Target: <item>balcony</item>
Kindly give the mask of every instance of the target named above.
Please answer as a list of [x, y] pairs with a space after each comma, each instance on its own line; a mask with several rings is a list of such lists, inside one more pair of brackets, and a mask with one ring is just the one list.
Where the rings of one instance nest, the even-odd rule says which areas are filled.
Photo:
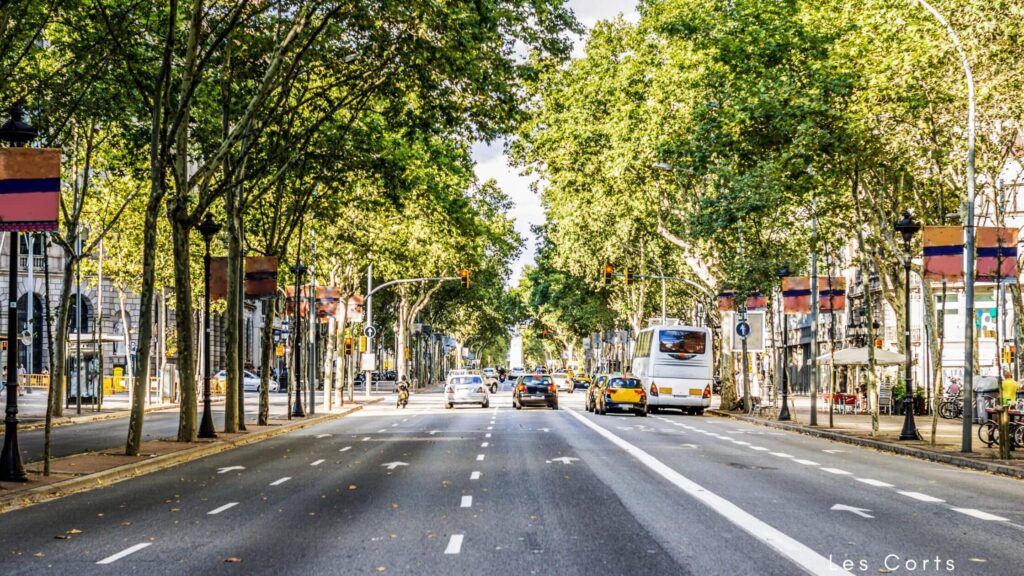
[[[41, 255], [35, 255], [31, 257], [33, 271], [37, 271], [42, 272], [44, 268], [45, 256]], [[26, 255], [19, 255], [19, 270], [24, 271], [28, 270], [30, 256]]]

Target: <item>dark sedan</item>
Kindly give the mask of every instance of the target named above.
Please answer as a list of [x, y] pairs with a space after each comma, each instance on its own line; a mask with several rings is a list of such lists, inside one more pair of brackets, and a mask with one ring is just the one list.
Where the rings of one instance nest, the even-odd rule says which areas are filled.
[[557, 410], [558, 406], [557, 388], [549, 375], [541, 374], [529, 374], [518, 377], [513, 390], [513, 406], [518, 410], [528, 405], [542, 405]]

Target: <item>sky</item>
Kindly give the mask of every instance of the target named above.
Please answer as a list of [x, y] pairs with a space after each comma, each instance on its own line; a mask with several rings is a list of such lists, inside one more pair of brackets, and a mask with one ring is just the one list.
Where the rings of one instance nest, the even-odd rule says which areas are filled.
[[[490, 144], [480, 143], [472, 148], [476, 174], [482, 181], [493, 178], [515, 203], [512, 215], [516, 223], [516, 229], [526, 241], [523, 252], [514, 265], [510, 282], [513, 286], [518, 283], [524, 265], [533, 263], [536, 240], [530, 231], [531, 225], [544, 223], [544, 213], [539, 197], [530, 190], [530, 178], [519, 175], [519, 170], [510, 166], [503, 151], [504, 141], [497, 141]], [[614, 18], [621, 13], [628, 20], [636, 22], [639, 16], [636, 10], [636, 0], [569, 0], [568, 4], [574, 12], [578, 20], [589, 29], [598, 21]], [[575, 56], [583, 55], [583, 37], [577, 39], [574, 51]]]

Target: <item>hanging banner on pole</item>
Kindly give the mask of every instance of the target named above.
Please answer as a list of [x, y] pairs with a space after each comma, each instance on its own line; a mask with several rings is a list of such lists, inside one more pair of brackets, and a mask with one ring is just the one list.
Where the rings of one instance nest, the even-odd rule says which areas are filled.
[[1016, 265], [1018, 232], [1017, 228], [1003, 227], [978, 227], [976, 236], [977, 248], [977, 281], [986, 281], [1016, 279]]
[[819, 311], [825, 313], [844, 310], [846, 303], [846, 277], [818, 277], [819, 295]]
[[[295, 291], [293, 287], [286, 287], [285, 314], [288, 316], [294, 316]], [[308, 299], [305, 297], [308, 292], [308, 287], [304, 287], [302, 298], [300, 298], [299, 307], [299, 315], [304, 318], [308, 316], [309, 306]]]
[[347, 302], [348, 312], [347, 314], [349, 322], [355, 323], [359, 323], [363, 322], [364, 316], [364, 301], [362, 295], [354, 295], [349, 297]]
[[61, 149], [17, 148], [0, 148], [0, 231], [50, 232], [58, 230], [59, 197], [60, 191], [60, 167]]
[[964, 277], [964, 232], [962, 226], [924, 226], [922, 235], [924, 264], [924, 279], [930, 281], [958, 281]]
[[[717, 296], [718, 309], [721, 311], [737, 311], [736, 298], [736, 291], [729, 290], [721, 292]], [[755, 291], [749, 295], [745, 302], [745, 307], [749, 310], [767, 308], [768, 302], [767, 296], [763, 294], [759, 291]]]
[[797, 277], [784, 277], [782, 280], [783, 304], [783, 312], [786, 314], [806, 314], [810, 313], [811, 305], [811, 299], [810, 278], [806, 276]]
[[225, 257], [211, 257], [210, 262], [210, 270], [209, 283], [207, 287], [209, 292], [211, 301], [226, 299], [228, 283], [228, 259]]
[[341, 292], [339, 288], [333, 287], [316, 287], [316, 311], [318, 319], [322, 322], [327, 322], [336, 315], [339, 303], [341, 299]]
[[272, 298], [276, 296], [277, 290], [278, 257], [274, 256], [265, 257], [255, 256], [245, 258], [244, 290], [246, 299]]

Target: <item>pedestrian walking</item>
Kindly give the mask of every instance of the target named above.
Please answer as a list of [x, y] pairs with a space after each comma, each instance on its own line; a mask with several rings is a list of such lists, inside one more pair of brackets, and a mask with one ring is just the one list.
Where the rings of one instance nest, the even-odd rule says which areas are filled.
[[25, 391], [26, 385], [26, 370], [24, 365], [19, 364], [17, 371], [17, 378], [19, 386], [18, 388], [19, 396], [23, 396]]
[[1012, 373], [1009, 369], [1004, 369], [1003, 374], [1003, 379], [1000, 388], [1000, 400], [1002, 405], [1008, 406], [1016, 402], [1017, 390], [1018, 387], [1016, 382], [1013, 378]]

